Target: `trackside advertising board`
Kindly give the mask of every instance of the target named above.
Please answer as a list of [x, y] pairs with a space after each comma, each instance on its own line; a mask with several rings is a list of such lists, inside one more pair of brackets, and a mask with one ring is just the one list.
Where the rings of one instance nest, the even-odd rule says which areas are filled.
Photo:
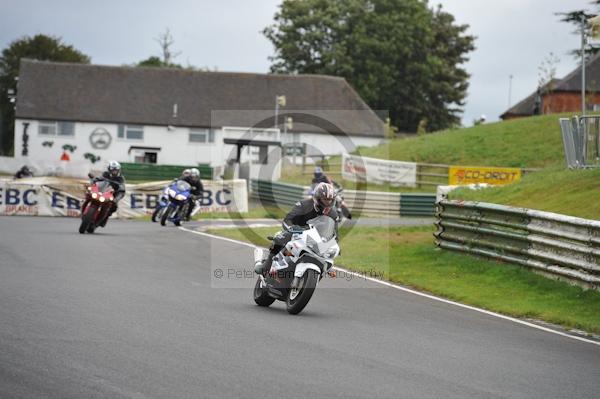
[[[79, 217], [81, 205], [84, 196], [86, 181], [60, 181], [56, 179], [33, 178], [20, 180], [8, 180], [0, 181], [0, 215], [57, 216]], [[231, 180], [229, 181], [207, 181], [203, 182], [205, 190], [200, 200], [201, 206], [200, 212], [248, 212], [248, 204], [246, 180]], [[152, 213], [156, 205], [164, 187], [170, 183], [169, 181], [127, 185], [127, 191], [125, 196], [119, 203], [118, 218], [131, 218]]]
[[492, 185], [504, 185], [521, 179], [521, 169], [519, 168], [482, 167], [462, 166], [449, 166], [449, 185], [465, 185], [479, 183], [486, 183]]
[[394, 186], [400, 186], [415, 187], [417, 179], [417, 164], [412, 162], [392, 161], [344, 154], [342, 160], [342, 177], [347, 180], [354, 181], [361, 181], [378, 184], [389, 183]]

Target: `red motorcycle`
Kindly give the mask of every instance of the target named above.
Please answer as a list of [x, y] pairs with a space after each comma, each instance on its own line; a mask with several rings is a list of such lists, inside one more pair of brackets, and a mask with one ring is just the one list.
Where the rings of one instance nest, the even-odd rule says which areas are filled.
[[87, 231], [89, 233], [93, 233], [97, 226], [107, 219], [114, 200], [114, 190], [109, 182], [100, 180], [87, 187], [86, 197], [82, 208], [81, 215], [82, 222], [79, 228], [79, 233], [83, 234]]

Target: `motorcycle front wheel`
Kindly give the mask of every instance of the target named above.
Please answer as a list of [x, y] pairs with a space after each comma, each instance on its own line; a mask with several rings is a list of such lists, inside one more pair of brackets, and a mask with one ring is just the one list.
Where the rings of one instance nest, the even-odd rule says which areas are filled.
[[167, 206], [164, 211], [161, 217], [161, 221], [160, 222], [162, 226], [165, 226], [167, 221], [173, 210], [173, 207], [171, 206]]
[[253, 293], [255, 303], [260, 306], [267, 307], [271, 305], [276, 299], [269, 296], [267, 288], [263, 284], [262, 279], [259, 277], [256, 282]]
[[304, 274], [300, 280], [297, 288], [290, 289], [288, 295], [286, 302], [286, 307], [289, 314], [298, 314], [305, 308], [312, 296], [317, 285], [319, 274], [314, 270], [309, 269]]
[[161, 216], [161, 211], [165, 209], [164, 207], [157, 206], [152, 215], [151, 220], [153, 222], [157, 222], [157, 221]]
[[82, 220], [79, 229], [79, 233], [83, 234], [92, 226], [94, 222], [94, 218], [98, 208], [98, 206], [93, 204], [91, 204], [87, 206], [87, 207], [84, 214], [82, 216]]

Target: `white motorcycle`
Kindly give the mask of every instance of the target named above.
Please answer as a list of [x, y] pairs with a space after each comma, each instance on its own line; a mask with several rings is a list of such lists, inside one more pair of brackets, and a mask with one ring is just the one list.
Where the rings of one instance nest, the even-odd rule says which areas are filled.
[[[268, 307], [276, 300], [285, 301], [287, 310], [290, 314], [298, 314], [305, 308], [312, 296], [319, 282], [327, 273], [332, 272], [334, 260], [340, 253], [340, 249], [336, 239], [336, 231], [335, 222], [332, 218], [322, 215], [310, 220], [308, 224], [308, 229], [290, 231], [293, 237], [286, 245], [273, 259], [272, 266], [266, 276], [260, 275], [257, 280], [253, 292], [254, 300], [258, 305]], [[265, 251], [261, 249], [254, 249], [255, 264], [264, 261]]]

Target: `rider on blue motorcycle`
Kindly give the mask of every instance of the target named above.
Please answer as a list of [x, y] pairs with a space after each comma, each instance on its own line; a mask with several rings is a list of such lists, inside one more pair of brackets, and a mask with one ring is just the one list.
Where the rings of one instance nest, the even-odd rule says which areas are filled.
[[186, 176], [187, 169], [183, 171], [182, 177], [178, 180], [183, 180], [190, 184], [192, 188], [190, 197], [188, 198], [189, 204], [187, 212], [185, 216], [185, 220], [189, 221], [191, 214], [193, 211], [195, 202], [200, 195], [201, 195], [203, 191], [203, 187], [202, 183], [200, 179], [200, 171], [196, 168], [191, 168], [188, 175]]

